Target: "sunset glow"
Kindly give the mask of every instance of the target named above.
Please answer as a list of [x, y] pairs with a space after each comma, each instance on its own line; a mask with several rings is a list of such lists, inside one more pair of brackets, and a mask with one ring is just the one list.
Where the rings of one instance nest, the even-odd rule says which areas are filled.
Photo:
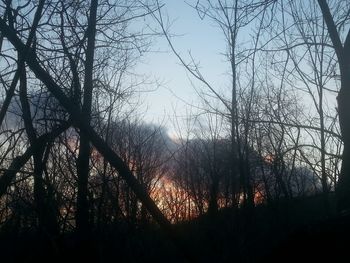
[[0, 262], [75, 262], [91, 263], [128, 262], [218, 262], [222, 263], [263, 262], [346, 262], [349, 257], [347, 240], [350, 235], [350, 0], [101, 0], [2, 0], [0, 6]]

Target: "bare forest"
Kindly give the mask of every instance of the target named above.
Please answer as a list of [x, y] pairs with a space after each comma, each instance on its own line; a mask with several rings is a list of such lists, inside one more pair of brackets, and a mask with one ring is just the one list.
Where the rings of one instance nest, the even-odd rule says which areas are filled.
[[[350, 2], [345, 0], [87, 0], [0, 0], [0, 262], [298, 262], [324, 260], [335, 262], [348, 256], [350, 225]], [[143, 100], [147, 94], [159, 92], [160, 83], [139, 71], [138, 65], [154, 54], [156, 41], [162, 41], [168, 50], [167, 55], [175, 60], [195, 97], [186, 106], [185, 117], [169, 104], [169, 114], [163, 122], [148, 122]], [[223, 45], [213, 49], [220, 56], [224, 71], [219, 81], [213, 81], [210, 74], [215, 68], [205, 68], [189, 43], [186, 53], [177, 46], [179, 36], [173, 30], [174, 18], [168, 7], [172, 1], [178, 1], [192, 12], [194, 21], [216, 29]], [[172, 90], [174, 97], [185, 100], [177, 90]], [[211, 36], [208, 32], [208, 42], [196, 45], [210, 45]]]

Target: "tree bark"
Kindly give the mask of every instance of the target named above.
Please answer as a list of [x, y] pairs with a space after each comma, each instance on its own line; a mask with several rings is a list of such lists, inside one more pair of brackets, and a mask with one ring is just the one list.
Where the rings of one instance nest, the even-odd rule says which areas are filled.
[[[77, 230], [79, 234], [86, 234], [89, 230], [89, 213], [88, 190], [89, 164], [91, 149], [89, 139], [84, 133], [80, 133], [80, 137], [79, 154], [77, 162], [77, 178], [78, 176], [77, 184], [78, 188], [77, 199], [76, 224]], [[93, 87], [93, 65], [95, 44], [96, 26], [96, 17], [98, 2], [97, 0], [92, 0], [90, 9], [90, 13], [87, 31], [87, 46], [85, 66], [84, 86], [83, 90], [84, 94], [83, 100], [82, 113], [84, 120], [87, 124], [90, 124], [91, 118], [92, 93]]]
[[211, 179], [212, 180], [210, 190], [209, 202], [208, 209], [208, 214], [211, 215], [215, 215], [218, 211], [218, 204], [217, 200], [218, 194], [219, 182], [218, 175], [213, 175]]
[[339, 63], [341, 85], [339, 93], [337, 98], [338, 106], [339, 122], [343, 143], [342, 166], [336, 190], [338, 211], [350, 210], [350, 135], [350, 70], [350, 29], [345, 40], [344, 45], [342, 43], [337, 29], [326, 0], [318, 0], [319, 5], [325, 22], [327, 26], [328, 32], [334, 47], [335, 52]]
[[341, 91], [340, 91], [337, 99], [338, 101], [338, 110], [340, 126], [343, 140], [343, 145], [342, 164], [341, 171], [337, 185], [337, 206], [339, 211], [348, 210], [350, 209], [350, 69], [349, 65], [346, 70], [342, 76], [341, 85]]

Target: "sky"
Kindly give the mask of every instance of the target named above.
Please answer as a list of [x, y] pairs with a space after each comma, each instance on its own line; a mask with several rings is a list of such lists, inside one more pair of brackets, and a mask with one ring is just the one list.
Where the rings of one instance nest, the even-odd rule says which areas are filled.
[[[169, 118], [175, 114], [181, 118], [186, 115], [186, 111], [191, 103], [197, 104], [198, 98], [192, 86], [185, 69], [180, 64], [177, 58], [170, 50], [169, 46], [164, 37], [160, 37], [153, 43], [152, 50], [156, 51], [147, 54], [142, 63], [138, 65], [137, 70], [144, 73], [154, 79], [157, 79], [161, 85], [157, 90], [146, 94], [145, 99], [145, 105], [147, 105], [147, 112], [145, 115], [145, 121], [163, 124], [168, 128], [170, 134], [174, 133], [172, 122]], [[200, 19], [195, 10], [182, 0], [165, 0], [163, 10], [164, 15], [168, 15], [170, 21], [172, 21], [170, 32], [175, 35], [172, 39], [176, 50], [188, 61], [190, 52], [197, 62], [200, 62], [203, 74], [212, 83], [216, 85], [222, 85], [225, 72], [227, 68], [220, 53], [225, 52], [225, 44], [218, 28], [213, 25], [210, 21]]]
[[[136, 70], [158, 80], [161, 84], [157, 90], [153, 92], [146, 93], [144, 97], [145, 103], [143, 107], [147, 110], [144, 116], [144, 121], [164, 125], [168, 130], [169, 135], [173, 137], [177, 137], [177, 131], [174, 126], [173, 118], [177, 115], [179, 124], [184, 123], [189, 112], [191, 104], [198, 105], [200, 100], [188, 77], [188, 73], [180, 63], [177, 57], [172, 53], [168, 44], [164, 36], [156, 39], [152, 47], [153, 52], [148, 53], [143, 60], [138, 66]], [[186, 2], [196, 2], [196, 0], [163, 0], [164, 6], [162, 9], [163, 17], [167, 16], [172, 23], [170, 29], [171, 34], [176, 35], [172, 40], [173, 46], [187, 63], [190, 59], [188, 52], [191, 52], [192, 57], [200, 64], [202, 74], [211, 85], [219, 92], [227, 90], [229, 66], [224, 60], [223, 54], [226, 50], [224, 36], [218, 27], [209, 18], [201, 20], [195, 9], [189, 6]], [[308, 107], [312, 104], [311, 98], [308, 94], [300, 93], [303, 97], [302, 103]], [[247, 41], [249, 37], [249, 32], [240, 31], [239, 35], [239, 39], [246, 38], [242, 41]], [[335, 95], [327, 97], [332, 107], [335, 103]], [[200, 89], [199, 83], [194, 82], [195, 86]]]

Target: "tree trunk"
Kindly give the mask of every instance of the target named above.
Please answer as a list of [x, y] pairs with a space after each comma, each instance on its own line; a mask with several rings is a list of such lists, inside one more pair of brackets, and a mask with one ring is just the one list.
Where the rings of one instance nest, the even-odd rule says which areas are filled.
[[0, 29], [4, 36], [16, 47], [17, 51], [21, 54], [27, 51], [26, 62], [37, 78], [41, 80], [53, 95], [68, 112], [73, 122], [75, 127], [77, 127], [88, 137], [91, 142], [102, 155], [118, 172], [130, 188], [143, 203], [155, 220], [176, 244], [185, 257], [191, 261], [196, 261], [193, 257], [193, 251], [189, 250], [179, 238], [170, 223], [153, 201], [145, 190], [136, 179], [133, 175], [128, 166], [109, 146], [95, 131], [86, 121], [80, 108], [70, 100], [62, 90], [62, 89], [53, 79], [41, 66], [38, 61], [36, 54], [32, 49], [26, 47], [13, 30], [0, 17]]
[[339, 63], [341, 82], [341, 87], [337, 98], [338, 102], [338, 109], [339, 121], [344, 147], [342, 157], [342, 166], [336, 190], [338, 211], [350, 210], [350, 132], [350, 60], [350, 30], [349, 30], [345, 39], [344, 46], [342, 43], [335, 23], [326, 0], [318, 0], [319, 5], [331, 39]]
[[337, 186], [337, 202], [338, 211], [349, 210], [350, 208], [350, 65], [346, 67], [346, 71], [342, 74], [341, 83], [341, 89], [338, 96], [338, 109], [340, 126], [344, 145], [342, 157], [342, 167]]
[[78, 187], [77, 200], [76, 223], [77, 231], [81, 233], [86, 233], [89, 228], [89, 210], [88, 197], [87, 199], [88, 193], [88, 182], [89, 168], [90, 148], [89, 141], [84, 134], [80, 134], [80, 143], [79, 154], [77, 164], [77, 189]]
[[217, 177], [219, 176], [215, 175], [214, 174], [214, 178], [212, 178], [212, 183], [210, 189], [210, 193], [208, 209], [208, 214], [211, 215], [215, 215], [218, 211], [218, 206], [217, 201], [218, 191], [219, 181]]
[[[78, 187], [76, 221], [76, 225], [78, 233], [83, 234], [89, 232], [89, 204], [87, 196], [88, 196], [88, 181], [89, 173], [90, 145], [89, 138], [86, 134], [82, 133], [80, 135], [80, 145], [77, 166]], [[95, 48], [96, 20], [98, 1], [94, 0], [91, 3], [89, 19], [87, 31], [87, 46], [85, 66], [84, 87], [84, 94], [82, 112], [86, 123], [90, 124], [91, 118], [92, 93], [93, 87], [93, 64]]]

